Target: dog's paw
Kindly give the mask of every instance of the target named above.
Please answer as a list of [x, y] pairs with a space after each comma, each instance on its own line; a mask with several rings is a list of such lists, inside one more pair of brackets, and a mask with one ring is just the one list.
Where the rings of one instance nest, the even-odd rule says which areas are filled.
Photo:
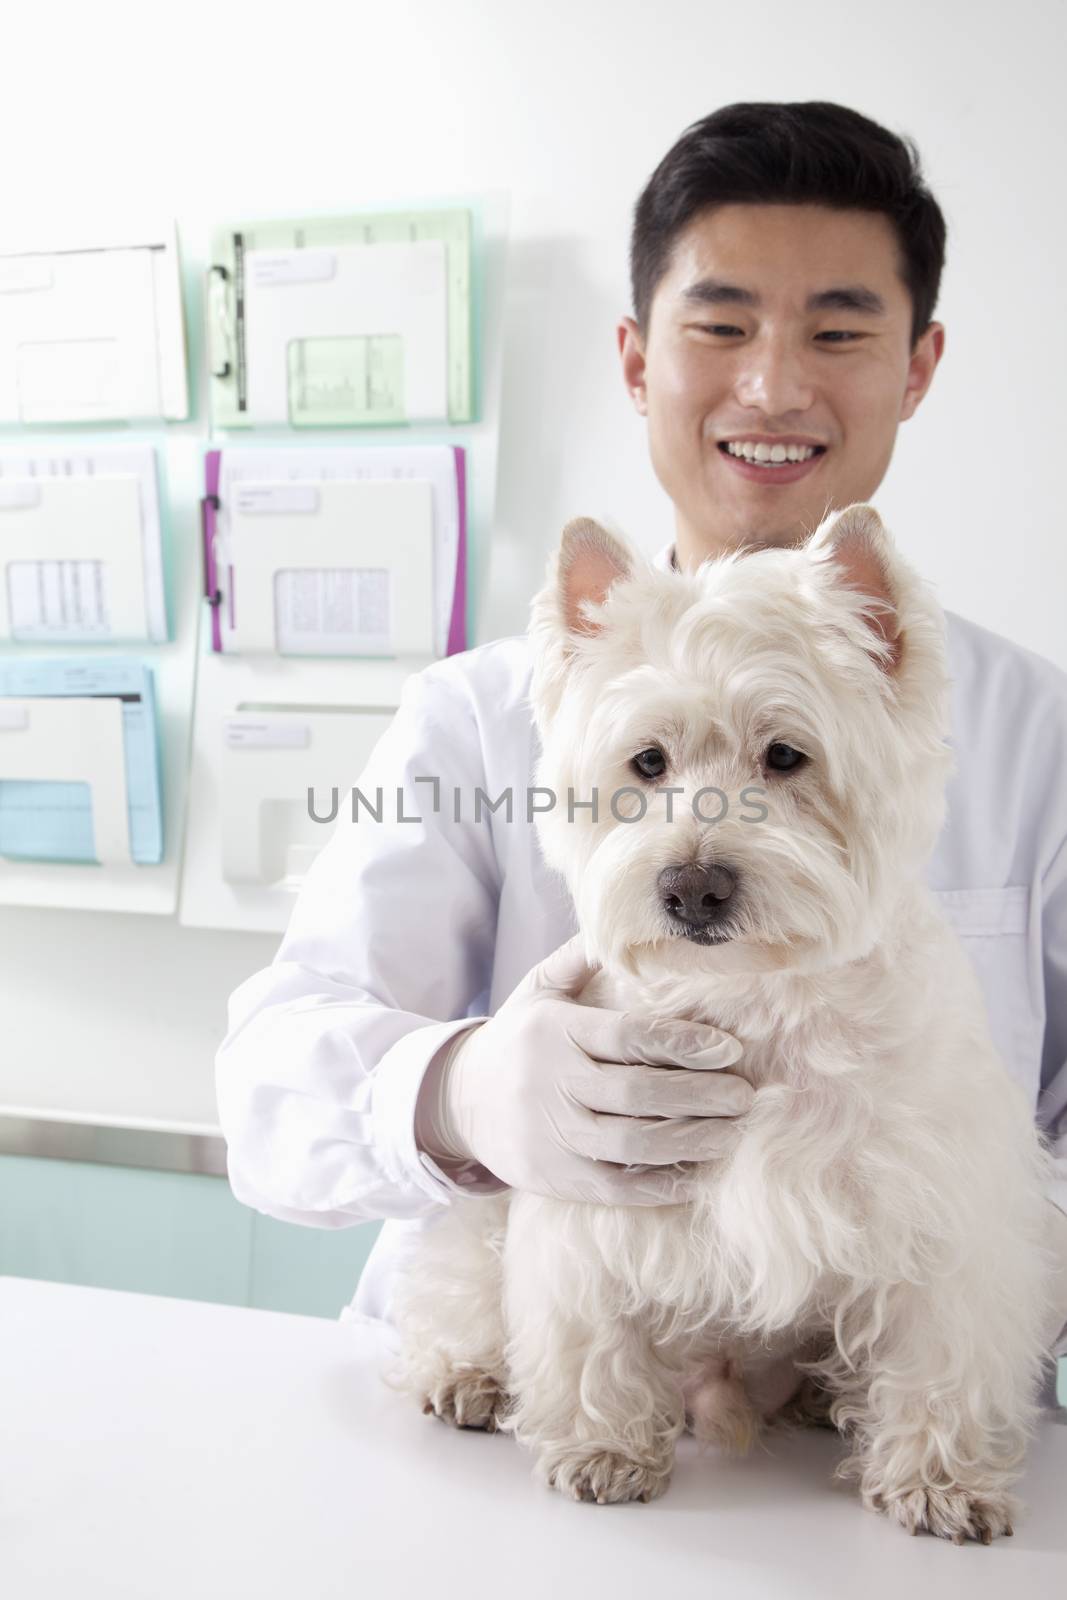
[[670, 1482], [671, 1470], [669, 1465], [661, 1470], [655, 1470], [622, 1453], [589, 1447], [575, 1450], [541, 1463], [541, 1474], [548, 1485], [579, 1501], [590, 1501], [602, 1504], [653, 1500], [664, 1493]]
[[453, 1426], [495, 1432], [510, 1408], [510, 1397], [493, 1374], [478, 1371], [457, 1372], [440, 1381], [423, 1399], [423, 1413], [434, 1415]]
[[1013, 1536], [1012, 1519], [1019, 1511], [1019, 1503], [1014, 1496], [1001, 1492], [974, 1492], [959, 1488], [917, 1487], [892, 1496], [880, 1497], [875, 1509], [883, 1509], [911, 1534], [915, 1535], [924, 1530], [960, 1545], [968, 1539], [989, 1545], [996, 1536]]

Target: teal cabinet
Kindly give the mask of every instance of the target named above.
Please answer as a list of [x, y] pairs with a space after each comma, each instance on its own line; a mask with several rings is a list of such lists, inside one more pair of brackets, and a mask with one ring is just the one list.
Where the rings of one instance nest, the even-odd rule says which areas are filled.
[[224, 1178], [50, 1159], [0, 1155], [0, 1274], [49, 1280], [336, 1318], [350, 1300], [381, 1224], [375, 1221], [336, 1231], [304, 1228], [268, 1218], [236, 1202]]

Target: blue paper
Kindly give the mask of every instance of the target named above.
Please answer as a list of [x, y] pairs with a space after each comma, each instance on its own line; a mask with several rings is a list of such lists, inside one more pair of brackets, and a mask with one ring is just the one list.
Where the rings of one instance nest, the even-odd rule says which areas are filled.
[[[131, 859], [137, 864], [156, 865], [163, 859], [163, 837], [160, 764], [152, 670], [142, 662], [111, 659], [90, 662], [80, 659], [0, 662], [0, 697], [121, 697]], [[15, 859], [95, 863], [90, 785], [80, 782], [0, 780], [0, 855]]]

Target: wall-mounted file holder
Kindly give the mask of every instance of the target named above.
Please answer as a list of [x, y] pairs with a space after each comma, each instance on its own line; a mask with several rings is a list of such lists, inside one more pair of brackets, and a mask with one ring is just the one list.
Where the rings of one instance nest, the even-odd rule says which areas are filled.
[[93, 863], [108, 869], [159, 863], [162, 853], [162, 816], [153, 683], [150, 670], [141, 664], [114, 660], [88, 664], [76, 660], [0, 663], [0, 856], [16, 862]]
[[396, 709], [325, 706], [294, 708], [275, 703], [252, 711], [242, 708], [223, 719], [221, 870], [226, 883], [295, 890], [332, 830], [328, 822], [315, 820], [332, 815], [334, 793], [346, 794]]
[[312, 789], [314, 816], [330, 817], [333, 791], [337, 790], [341, 816], [372, 748], [393, 717], [407, 675], [428, 661], [297, 661], [274, 657], [228, 657], [204, 652], [199, 665], [188, 817], [179, 917], [184, 926], [283, 931], [305, 873], [334, 830], [328, 821], [315, 821], [309, 810], [308, 789]]
[[[204, 583], [179, 918], [187, 926], [280, 933], [287, 926], [304, 869], [333, 829], [320, 823], [303, 839], [290, 831], [307, 805], [307, 782], [291, 795], [259, 798], [259, 844], [241, 860], [236, 824], [226, 825], [226, 798], [239, 756], [268, 761], [275, 752], [227, 747], [225, 730], [246, 718], [331, 718], [364, 716], [368, 734], [392, 717], [406, 679], [436, 658], [468, 647], [467, 604], [484, 582], [495, 515], [509, 203], [506, 193], [492, 190], [446, 204], [431, 199], [425, 213], [451, 215], [461, 207], [470, 218], [470, 250], [450, 297], [449, 423], [464, 421], [461, 451], [439, 425], [416, 433], [407, 420], [381, 424], [372, 445], [342, 443], [324, 432], [315, 438], [279, 434], [277, 421], [261, 445], [224, 437], [208, 455], [203, 509]], [[234, 566], [227, 511], [237, 487], [270, 493], [280, 485], [398, 478], [430, 481], [434, 485], [433, 650], [428, 656], [287, 655], [287, 635], [274, 616], [278, 653], [240, 654], [233, 647], [241, 610], [242, 578]], [[210, 300], [213, 418], [221, 429], [253, 427], [256, 421], [239, 402], [239, 373], [251, 352], [236, 311], [245, 286], [245, 250], [300, 250], [356, 243], [344, 218], [311, 225], [283, 224], [281, 234], [257, 224], [215, 240]], [[353, 739], [354, 763], [321, 780], [326, 801], [335, 785], [347, 797], [363, 763]], [[411, 239], [410, 214], [381, 212], [396, 239]], [[227, 880], [224, 872], [224, 830], [229, 834], [226, 871], [250, 874]], [[330, 413], [307, 410], [300, 422], [323, 422]], [[238, 779], [253, 786], [254, 767], [249, 765]], [[467, 321], [457, 341], [450, 333]]]
[[184, 331], [177, 238], [173, 222], [127, 233], [69, 240], [26, 239], [25, 248], [0, 252], [0, 424], [92, 423], [149, 419], [184, 419], [188, 413]]
[[166, 640], [167, 632], [158, 495], [154, 451], [148, 447], [117, 450], [0, 453], [0, 642], [76, 644]]
[[83, 860], [90, 857], [105, 867], [131, 864], [121, 702], [77, 697], [21, 699], [11, 697], [0, 700], [0, 855], [18, 859]]
[[365, 213], [346, 217], [237, 223], [214, 232], [208, 280], [208, 339], [214, 421], [220, 426], [348, 427], [471, 421], [473, 416], [471, 330], [471, 215], [466, 208]]
[[452, 446], [389, 447], [232, 449], [208, 453], [203, 521], [205, 593], [212, 606], [211, 648], [226, 653], [302, 656], [431, 657], [466, 647], [466, 480], [464, 451]]
[[[143, 674], [151, 700], [123, 700], [125, 722], [137, 756], [134, 772], [127, 762], [131, 864], [100, 865], [95, 856], [89, 791], [43, 779], [31, 780], [49, 788], [48, 801], [81, 812], [80, 821], [53, 809], [52, 820], [81, 829], [80, 842], [61, 837], [63, 859], [42, 859], [42, 853], [0, 856], [0, 906], [29, 906], [173, 916], [177, 908], [186, 807], [202, 578], [200, 554], [195, 539], [165, 539], [159, 490], [166, 483], [166, 501], [176, 528], [196, 526], [203, 483], [203, 442], [193, 428], [173, 428], [154, 443], [99, 443], [62, 437], [7, 440], [0, 452], [0, 484], [117, 477], [132, 478], [142, 487], [142, 546], [148, 638], [141, 642], [96, 637], [84, 643], [71, 637], [78, 607], [70, 608], [69, 564], [41, 562], [30, 574], [32, 595], [17, 586], [27, 575], [16, 562], [0, 570], [9, 618], [40, 630], [0, 640], [0, 699], [78, 694], [91, 699], [117, 686], [84, 676], [106, 672], [117, 663], [138, 678], [118, 685], [118, 692], [136, 694]], [[111, 602], [106, 566], [102, 590], [82, 592], [82, 613], [91, 598]], [[43, 678], [61, 669], [72, 676], [63, 686]], [[10, 821], [20, 790], [5, 790]], [[45, 812], [25, 807], [19, 825], [25, 827], [28, 811]], [[0, 558], [5, 515], [0, 510]]]

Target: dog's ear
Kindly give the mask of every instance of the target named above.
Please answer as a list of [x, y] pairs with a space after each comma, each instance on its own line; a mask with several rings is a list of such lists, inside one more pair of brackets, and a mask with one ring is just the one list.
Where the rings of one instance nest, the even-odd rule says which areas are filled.
[[885, 673], [894, 674], [899, 667], [903, 648], [893, 574], [892, 546], [886, 529], [875, 507], [865, 503], [854, 503], [823, 522], [808, 544], [808, 550], [819, 558], [832, 563], [836, 581], [870, 598], [871, 604], [865, 608], [866, 619], [881, 647], [874, 654]]
[[531, 700], [538, 729], [544, 730], [558, 712], [581, 640], [599, 632], [597, 623], [585, 613], [585, 606], [602, 604], [613, 584], [632, 574], [637, 558], [620, 540], [589, 517], [569, 521], [550, 559], [546, 584], [531, 602], [530, 635], [534, 650]]
[[600, 605], [614, 583], [629, 576], [633, 572], [634, 556], [619, 539], [591, 518], [578, 518], [569, 522], [563, 530], [555, 561], [554, 572], [559, 616], [567, 633], [592, 634], [599, 631], [598, 626], [586, 613], [585, 604]]

